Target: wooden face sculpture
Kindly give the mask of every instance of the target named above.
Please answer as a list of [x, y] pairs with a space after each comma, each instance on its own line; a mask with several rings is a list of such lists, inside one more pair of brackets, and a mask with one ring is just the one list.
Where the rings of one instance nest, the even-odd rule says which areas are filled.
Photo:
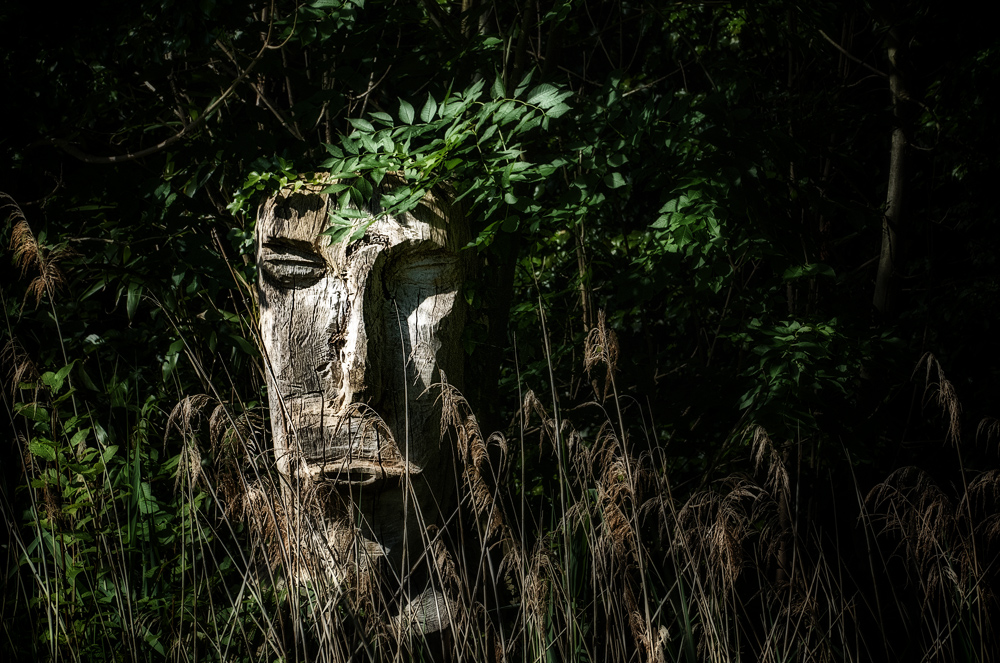
[[322, 505], [318, 539], [336, 576], [339, 565], [384, 557], [396, 568], [422, 549], [425, 529], [453, 506], [454, 480], [452, 452], [441, 441], [440, 387], [443, 379], [461, 388], [464, 356], [461, 342], [465, 313], [459, 288], [465, 274], [459, 250], [467, 242], [462, 219], [429, 195], [412, 213], [391, 217], [372, 211], [373, 221], [358, 240], [333, 244], [322, 233], [330, 224], [328, 213], [336, 198], [307, 189], [284, 191], [263, 205], [257, 223], [257, 259], [261, 330], [277, 468], [292, 492], [314, 488]]

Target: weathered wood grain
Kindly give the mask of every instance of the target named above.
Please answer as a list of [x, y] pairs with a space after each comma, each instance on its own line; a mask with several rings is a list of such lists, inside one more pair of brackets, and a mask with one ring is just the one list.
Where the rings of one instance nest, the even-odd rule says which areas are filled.
[[464, 219], [438, 197], [428, 196], [415, 212], [391, 218], [371, 209], [374, 221], [357, 241], [331, 245], [324, 235], [333, 199], [314, 188], [281, 192], [260, 207], [257, 225], [257, 253], [260, 329], [266, 368], [274, 448], [278, 468], [292, 492], [325, 485], [330, 504], [321, 519], [332, 568], [345, 562], [345, 542], [400, 569], [418, 557], [427, 525], [440, 522], [442, 514], [453, 508], [454, 474], [452, 450], [442, 445], [438, 384], [443, 380], [462, 387], [464, 354], [461, 341], [466, 311], [460, 289], [467, 267], [459, 249], [468, 242]]

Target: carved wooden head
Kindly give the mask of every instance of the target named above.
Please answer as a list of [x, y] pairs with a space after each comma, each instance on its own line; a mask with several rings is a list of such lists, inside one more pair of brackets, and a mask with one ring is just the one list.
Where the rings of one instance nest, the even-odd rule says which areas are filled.
[[335, 199], [306, 188], [297, 192], [283, 191], [262, 206], [257, 223], [257, 258], [261, 329], [277, 467], [293, 487], [324, 486], [332, 501], [341, 500], [341, 507], [327, 511], [330, 544], [352, 524], [336, 521], [350, 518], [368, 554], [397, 558], [402, 552], [405, 531], [411, 534], [407, 549], [420, 542], [421, 527], [439, 520], [440, 510], [449, 508], [454, 484], [451, 449], [442, 448], [438, 383], [444, 379], [461, 388], [463, 377], [462, 335], [465, 319], [464, 303], [459, 290], [466, 271], [459, 250], [468, 241], [463, 219], [430, 195], [414, 212], [392, 218], [370, 209], [374, 220], [360, 239], [332, 245], [322, 233], [330, 224], [328, 212]]

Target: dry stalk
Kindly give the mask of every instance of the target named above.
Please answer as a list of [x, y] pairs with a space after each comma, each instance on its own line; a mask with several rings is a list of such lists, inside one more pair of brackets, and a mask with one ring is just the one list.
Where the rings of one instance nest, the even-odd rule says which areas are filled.
[[898, 537], [896, 552], [916, 574], [926, 601], [939, 599], [966, 584], [973, 566], [972, 551], [959, 523], [960, 516], [953, 501], [933, 480], [926, 472], [914, 467], [905, 467], [893, 473], [869, 492], [866, 502], [882, 525], [882, 533]]
[[[507, 442], [503, 435], [495, 433], [484, 439], [470, 405], [454, 386], [442, 380], [439, 398], [442, 404], [441, 433], [442, 442], [450, 435], [454, 435], [454, 442], [458, 455], [463, 478], [474, 513], [479, 518], [484, 530], [484, 543], [497, 537], [506, 542], [512, 541], [511, 532], [504, 520], [502, 510], [494, 492], [506, 468]], [[499, 467], [494, 467], [490, 458], [490, 449], [496, 449], [499, 457]]]
[[588, 332], [585, 343], [584, 360], [585, 369], [597, 394], [601, 393], [597, 386], [597, 380], [591, 376], [591, 370], [600, 364], [604, 364], [605, 368], [604, 384], [602, 400], [606, 400], [608, 396], [613, 390], [613, 380], [618, 361], [619, 347], [615, 333], [607, 327], [605, 311], [601, 310], [598, 313], [598, 324]]
[[32, 400], [37, 400], [39, 392], [42, 388], [40, 381], [40, 374], [36, 366], [16, 338], [10, 338], [0, 351], [0, 362], [6, 365], [7, 369], [9, 393], [13, 395], [20, 389], [22, 384], [32, 384], [34, 393]]
[[202, 458], [197, 439], [201, 429], [201, 421], [205, 416], [205, 411], [212, 399], [206, 394], [197, 394], [183, 398], [172, 410], [165, 425], [164, 444], [175, 429], [182, 438], [181, 453], [175, 477], [175, 492], [179, 488], [186, 490], [197, 483], [202, 476]]
[[762, 426], [752, 426], [753, 436], [751, 446], [755, 472], [765, 469], [765, 487], [775, 500], [780, 502], [788, 500], [790, 495], [790, 484], [788, 472], [780, 455]]
[[[924, 406], [932, 400], [940, 407], [948, 422], [947, 438], [955, 447], [960, 443], [961, 431], [961, 408], [954, 385], [946, 378], [941, 364], [931, 352], [924, 354], [918, 362], [913, 374], [915, 376], [923, 364], [925, 368], [924, 381]], [[931, 378], [936, 372], [936, 379]]]
[[65, 277], [58, 264], [76, 254], [68, 247], [62, 246], [51, 248], [43, 246], [37, 239], [20, 207], [10, 195], [0, 192], [0, 200], [7, 200], [6, 204], [0, 205], [0, 209], [10, 210], [8, 214], [8, 220], [13, 226], [10, 244], [15, 265], [20, 268], [22, 277], [32, 270], [37, 270], [37, 274], [29, 284], [25, 296], [34, 295], [36, 307], [44, 295], [51, 297], [65, 288]]

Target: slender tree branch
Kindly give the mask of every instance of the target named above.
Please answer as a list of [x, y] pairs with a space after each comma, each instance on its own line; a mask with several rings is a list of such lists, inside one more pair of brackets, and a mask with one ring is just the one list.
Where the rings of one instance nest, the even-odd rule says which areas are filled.
[[[303, 136], [294, 123], [289, 121], [285, 116], [268, 98], [261, 85], [251, 79], [248, 83], [257, 95], [258, 97], [293, 137], [301, 141], [305, 140]], [[216, 44], [230, 60], [239, 72], [239, 66], [234, 55], [227, 50], [218, 40]], [[286, 86], [288, 84], [286, 76]]]
[[682, 70], [679, 66], [678, 68], [669, 73], [650, 82], [636, 87], [623, 93], [622, 96], [623, 98], [651, 87], [682, 71]]
[[823, 30], [819, 30], [819, 34], [845, 56], [856, 63], [861, 65], [883, 78], [889, 78], [889, 75], [874, 67], [866, 63], [850, 53], [839, 44], [826, 34]]
[[269, 48], [279, 48], [287, 42], [291, 35], [280, 45], [275, 47], [269, 45], [273, 28], [273, 10], [272, 19], [269, 23], [265, 42], [259, 51], [247, 67], [217, 99], [206, 107], [197, 119], [183, 127], [181, 131], [153, 146], [134, 152], [129, 152], [121, 155], [103, 156], [92, 155], [84, 152], [65, 139], [50, 139], [41, 141], [35, 144], [50, 144], [58, 147], [72, 156], [86, 163], [99, 164], [111, 164], [124, 163], [157, 153], [174, 144], [200, 126], [231, 96], [240, 83], [244, 81]]

